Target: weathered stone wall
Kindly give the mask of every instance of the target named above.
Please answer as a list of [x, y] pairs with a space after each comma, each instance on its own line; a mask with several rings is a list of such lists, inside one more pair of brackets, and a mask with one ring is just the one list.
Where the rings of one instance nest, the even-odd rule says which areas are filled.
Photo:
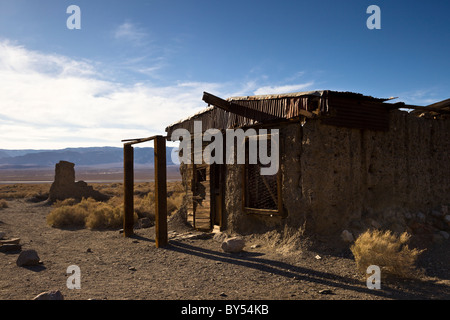
[[109, 199], [109, 197], [95, 190], [84, 181], [79, 181], [75, 182], [75, 169], [74, 171], [75, 164], [67, 161], [61, 161], [55, 165], [55, 178], [50, 188], [48, 201], [52, 202], [72, 198], [80, 200], [83, 198], [92, 198], [98, 201], [105, 201]]
[[281, 158], [281, 168], [283, 175], [283, 185], [282, 192], [284, 205], [288, 214], [286, 219], [244, 214], [242, 210], [242, 165], [227, 165], [225, 202], [228, 230], [240, 233], [258, 232], [286, 223], [296, 227], [304, 226], [311, 232], [326, 235], [338, 234], [346, 228], [356, 233], [370, 227], [385, 227], [396, 231], [409, 230], [411, 217], [417, 214], [430, 215], [433, 209], [450, 204], [450, 121], [419, 118], [410, 115], [406, 112], [396, 110], [390, 113], [390, 130], [386, 132], [354, 129], [323, 125], [317, 120], [309, 120], [302, 126], [295, 124], [280, 128]]

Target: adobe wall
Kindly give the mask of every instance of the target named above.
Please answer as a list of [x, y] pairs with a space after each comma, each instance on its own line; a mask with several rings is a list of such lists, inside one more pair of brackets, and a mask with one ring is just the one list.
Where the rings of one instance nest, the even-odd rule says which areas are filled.
[[[283, 202], [288, 214], [285, 219], [244, 214], [241, 209], [242, 182], [240, 177], [244, 166], [234, 165], [227, 166], [225, 203], [228, 229], [232, 232], [243, 233], [260, 232], [285, 223], [298, 227], [305, 225], [308, 231], [325, 235], [339, 234], [345, 229], [351, 230], [354, 234], [371, 227], [389, 228], [395, 231], [404, 231], [411, 227], [411, 220], [420, 213], [429, 217], [434, 209], [440, 209], [442, 205], [450, 205], [450, 120], [437, 120], [413, 117], [406, 112], [395, 110], [390, 113], [390, 130], [386, 132], [353, 129], [324, 125], [317, 120], [309, 120], [302, 126], [296, 123], [280, 129], [281, 157], [281, 168], [283, 175]], [[441, 228], [448, 230], [448, 225]]]

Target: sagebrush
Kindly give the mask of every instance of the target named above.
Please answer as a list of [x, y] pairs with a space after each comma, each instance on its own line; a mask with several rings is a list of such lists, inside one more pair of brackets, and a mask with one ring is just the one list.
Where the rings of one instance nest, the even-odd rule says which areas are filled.
[[92, 197], [78, 202], [72, 199], [67, 199], [61, 202], [55, 204], [55, 208], [50, 213], [47, 217], [47, 224], [53, 227], [60, 228], [80, 227], [81, 228], [86, 227], [92, 229], [112, 229], [121, 227], [123, 223], [123, 206], [116, 207], [106, 203], [95, 201]]
[[389, 230], [385, 231], [377, 230], [368, 230], [359, 236], [350, 248], [354, 256], [358, 270], [364, 273], [371, 264], [380, 267], [383, 275], [391, 275], [406, 278], [413, 278], [418, 275], [418, 271], [416, 267], [416, 263], [419, 256], [424, 250], [420, 250], [415, 248], [411, 249], [408, 245], [411, 235], [406, 232], [399, 235], [395, 234]]

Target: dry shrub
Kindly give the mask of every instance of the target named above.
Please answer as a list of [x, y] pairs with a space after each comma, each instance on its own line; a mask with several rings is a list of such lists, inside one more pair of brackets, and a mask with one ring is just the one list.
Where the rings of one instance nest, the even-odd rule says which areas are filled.
[[31, 198], [35, 197], [40, 198], [47, 196], [50, 188], [50, 184], [38, 184], [16, 183], [18, 184], [4, 185], [0, 185], [0, 198], [7, 199], [14, 199]]
[[387, 276], [391, 275], [406, 278], [415, 278], [418, 274], [415, 264], [419, 256], [424, 250], [411, 249], [407, 246], [411, 236], [406, 231], [400, 235], [396, 235], [389, 230], [384, 232], [380, 230], [368, 230], [357, 238], [355, 242], [350, 248], [355, 258], [358, 270], [364, 273], [370, 265], [375, 265], [381, 268], [382, 274]]
[[[121, 227], [123, 223], [123, 184], [116, 183], [107, 185], [96, 185], [97, 189], [112, 196], [107, 202], [98, 202], [92, 199], [83, 199], [81, 202], [74, 199], [67, 199], [62, 201], [58, 201], [53, 204], [54, 209], [47, 217], [47, 223], [52, 226], [57, 228], [80, 227], [86, 227], [92, 229], [112, 229]], [[135, 185], [134, 205], [135, 219], [146, 217], [153, 221], [155, 220], [155, 196], [153, 183], [143, 183]], [[167, 199], [167, 211], [169, 215], [174, 212], [181, 206], [183, 199], [183, 189], [180, 183], [168, 183], [171, 194]]]
[[[75, 203], [71, 200], [65, 200], [53, 209], [47, 217], [47, 222], [50, 226], [59, 228], [72, 227], [86, 227], [90, 229], [112, 229], [121, 227], [123, 224], [123, 208], [111, 206], [110, 204], [102, 202], [98, 202], [91, 198], [87, 199], [83, 199], [80, 203]], [[66, 205], [62, 205], [65, 201]]]
[[0, 199], [0, 209], [7, 208], [8, 208], [8, 204], [6, 200], [2, 199], [1, 201]]
[[257, 242], [264, 243], [264, 244], [276, 249], [279, 252], [283, 254], [287, 254], [303, 250], [304, 246], [304, 242], [307, 241], [305, 234], [305, 230], [304, 226], [297, 228], [291, 227], [286, 225], [282, 228], [275, 230], [269, 231], [265, 233], [258, 237]]

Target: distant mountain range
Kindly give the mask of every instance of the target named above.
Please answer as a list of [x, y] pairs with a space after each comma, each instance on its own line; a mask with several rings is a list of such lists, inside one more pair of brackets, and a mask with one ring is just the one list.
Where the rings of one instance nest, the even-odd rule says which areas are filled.
[[[0, 169], [14, 169], [31, 168], [54, 167], [59, 161], [63, 160], [75, 163], [76, 167], [85, 166], [93, 166], [102, 167], [119, 166], [123, 166], [123, 149], [115, 147], [90, 147], [86, 148], [69, 148], [57, 150], [14, 150], [0, 149]], [[134, 148], [134, 161], [135, 165], [146, 164], [154, 165], [154, 149], [149, 146], [144, 148]], [[175, 165], [171, 160], [171, 155], [172, 147], [167, 147], [166, 152], [167, 165]]]

